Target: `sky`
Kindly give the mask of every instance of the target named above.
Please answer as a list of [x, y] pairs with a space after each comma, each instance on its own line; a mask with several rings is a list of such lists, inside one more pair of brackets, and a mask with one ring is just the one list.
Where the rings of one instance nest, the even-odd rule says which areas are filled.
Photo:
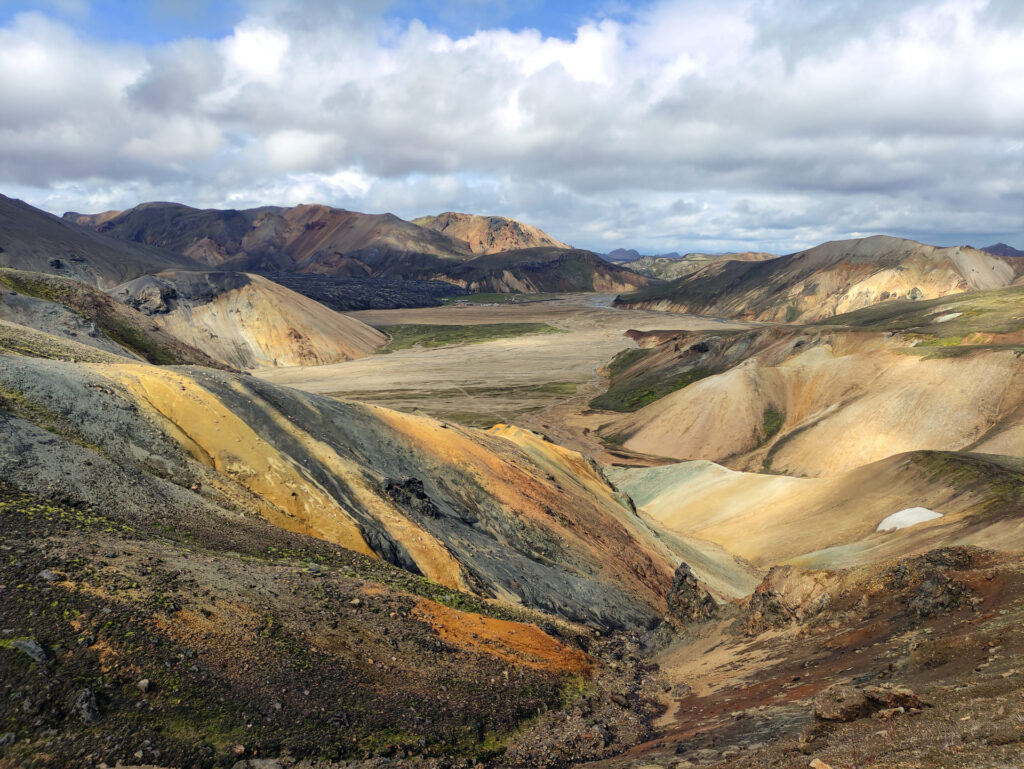
[[601, 252], [630, 247], [644, 252], [758, 250], [786, 253], [829, 240], [885, 233], [939, 245], [1007, 243], [1024, 249], [1024, 3], [1019, 0], [619, 0], [227, 0], [0, 0], [0, 192], [56, 213], [125, 209], [149, 200], [172, 200], [199, 207], [237, 208], [310, 202], [407, 218], [450, 210], [519, 218], [568, 243]]

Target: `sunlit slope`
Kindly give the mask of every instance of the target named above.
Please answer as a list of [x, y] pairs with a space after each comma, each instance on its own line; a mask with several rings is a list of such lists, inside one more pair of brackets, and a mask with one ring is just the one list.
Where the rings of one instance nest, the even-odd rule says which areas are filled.
[[667, 550], [608, 483], [578, 455], [529, 439], [527, 448], [504, 437], [360, 404], [344, 403], [271, 385], [252, 378], [200, 369], [159, 368], [141, 364], [77, 364], [0, 355], [0, 405], [18, 418], [5, 417], [5, 441], [0, 448], [0, 473], [28, 490], [108, 505], [167, 507], [176, 519], [196, 521], [212, 516], [257, 515], [282, 528], [319, 537], [381, 558], [445, 584], [605, 626], [647, 624], [662, 614], [674, 564]]
[[[607, 438], [634, 451], [676, 458], [717, 460], [737, 469], [767, 469], [788, 474], [814, 476], [839, 473], [899, 453], [918, 450], [961, 450], [1024, 456], [1024, 311], [1024, 289], [1014, 288], [922, 302], [888, 304], [836, 318], [830, 326], [774, 328], [722, 335], [693, 334], [651, 338], [654, 346], [621, 360], [612, 380], [613, 407], [642, 406], [636, 411], [612, 418], [601, 431]], [[662, 396], [645, 401], [645, 393]]]
[[360, 321], [336, 312], [283, 286], [256, 275], [218, 272], [171, 272], [141, 278], [112, 290], [112, 295], [150, 314], [154, 322], [169, 333], [221, 361], [241, 369], [278, 366], [320, 365], [355, 359], [371, 354], [386, 341], [384, 335]]
[[[703, 460], [659, 467], [609, 471], [615, 483], [633, 498], [639, 510], [672, 532], [713, 542], [763, 568], [787, 562], [814, 568], [843, 568], [884, 560], [947, 545], [970, 544], [1017, 552], [1024, 544], [1024, 461], [991, 455], [939, 452], [915, 452], [885, 459], [834, 477], [810, 479], [737, 472]], [[880, 522], [897, 512], [918, 506], [940, 513], [942, 517], [894, 531], [877, 532]]]
[[452, 239], [465, 242], [474, 254], [489, 254], [528, 248], [540, 247], [571, 248], [566, 244], [558, 241], [536, 227], [510, 218], [498, 216], [484, 216], [452, 212], [448, 212], [433, 216], [426, 216], [412, 220], [414, 224], [443, 234]]
[[716, 261], [704, 269], [664, 285], [653, 286], [620, 298], [619, 303], [635, 307], [773, 322], [816, 321], [890, 300], [936, 298], [967, 291], [995, 289], [1013, 284], [1024, 268], [1003, 258], [965, 246], [940, 248], [902, 239], [879, 235], [862, 239], [830, 242], [798, 253], [764, 261]]

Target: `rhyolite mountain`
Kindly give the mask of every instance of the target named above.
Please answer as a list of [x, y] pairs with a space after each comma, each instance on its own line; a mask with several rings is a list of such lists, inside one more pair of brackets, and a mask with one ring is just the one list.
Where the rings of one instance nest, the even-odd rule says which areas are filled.
[[1024, 265], [967, 246], [942, 248], [882, 235], [860, 239], [829, 242], [798, 253], [760, 261], [714, 261], [702, 269], [666, 284], [652, 286], [621, 298], [618, 303], [643, 308], [772, 322], [813, 321], [895, 299], [928, 299], [967, 291], [998, 288], [1012, 284], [1024, 270]]
[[1024, 285], [1001, 289], [964, 293], [930, 300], [885, 302], [815, 324], [770, 326], [739, 332], [634, 333], [642, 348], [624, 351], [609, 367], [610, 388], [592, 404], [616, 412], [600, 430], [609, 440], [632, 450], [660, 456], [718, 462], [738, 470], [768, 470], [803, 477], [836, 476], [904, 452], [930, 450], [961, 451], [1024, 457]]
[[387, 341], [383, 334], [352, 317], [344, 315], [262, 276], [244, 273], [213, 271], [166, 271], [153, 275], [147, 275], [110, 289], [111, 296], [147, 315], [155, 325], [225, 364], [241, 369], [281, 366], [321, 365], [355, 359], [371, 354]]
[[701, 253], [689, 253], [682, 255], [675, 253], [660, 255], [642, 256], [631, 250], [628, 259], [610, 259], [614, 262], [628, 265], [629, 269], [652, 278], [660, 280], [673, 280], [698, 271], [716, 261], [760, 261], [774, 258], [778, 255], [763, 252], [742, 252], [715, 254]]
[[389, 214], [365, 214], [319, 205], [302, 205], [291, 208], [265, 207], [247, 210], [201, 210], [174, 203], [146, 203], [111, 217], [110, 212], [94, 216], [68, 212], [64, 217], [114, 239], [159, 247], [185, 256], [210, 267], [264, 273], [288, 273], [444, 281], [473, 290], [491, 291], [628, 290], [648, 284], [647, 278], [607, 262], [588, 251], [570, 249], [532, 227], [508, 219], [460, 216], [454, 229], [474, 242], [431, 229], [447, 221], [443, 217], [427, 220], [431, 226], [420, 226]]
[[569, 249], [569, 245], [558, 241], [536, 227], [506, 217], [494, 216], [483, 216], [452, 212], [447, 212], [434, 216], [424, 216], [412, 220], [416, 225], [439, 232], [455, 240], [464, 242], [474, 254], [488, 254], [532, 248], [549, 247]]

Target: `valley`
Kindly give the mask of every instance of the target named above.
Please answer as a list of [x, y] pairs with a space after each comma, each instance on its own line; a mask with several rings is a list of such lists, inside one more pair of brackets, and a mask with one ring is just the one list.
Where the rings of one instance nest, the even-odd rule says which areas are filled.
[[610, 769], [691, 769], [695, 767], [1004, 766], [1024, 743], [1021, 702], [1024, 607], [1024, 290], [1015, 258], [965, 248], [941, 249], [885, 237], [830, 243], [795, 255], [695, 254], [671, 282], [612, 265], [512, 219], [449, 214], [408, 222], [318, 206], [221, 212], [160, 203], [108, 214], [52, 217], [3, 198], [0, 213], [18, 224], [0, 232], [0, 663], [3, 675], [0, 765], [394, 769], [604, 766]]
[[335, 366], [263, 369], [253, 373], [267, 381], [346, 399], [366, 401], [406, 411], [419, 410], [436, 417], [486, 428], [500, 422], [550, 427], [557, 435], [567, 435], [565, 422], [537, 416], [545, 409], [563, 410], [565, 402], [581, 388], [589, 393], [599, 379], [597, 370], [632, 342], [623, 335], [632, 328], [687, 330], [742, 329], [750, 324], [656, 312], [612, 309], [613, 294], [569, 294], [539, 302], [490, 302], [465, 306], [354, 312], [349, 315], [373, 327], [392, 327], [413, 324], [424, 326], [467, 326], [506, 323], [545, 323], [558, 331], [469, 344], [432, 348], [404, 349]]

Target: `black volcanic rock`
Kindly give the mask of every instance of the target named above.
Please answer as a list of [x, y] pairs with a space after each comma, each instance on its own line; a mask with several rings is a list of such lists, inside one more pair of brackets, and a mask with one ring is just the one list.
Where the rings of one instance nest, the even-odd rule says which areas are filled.
[[677, 568], [674, 576], [672, 589], [668, 595], [667, 600], [671, 618], [684, 625], [703, 622], [715, 616], [719, 608], [717, 603], [714, 599], [699, 583], [689, 566], [685, 563], [681, 563]]

